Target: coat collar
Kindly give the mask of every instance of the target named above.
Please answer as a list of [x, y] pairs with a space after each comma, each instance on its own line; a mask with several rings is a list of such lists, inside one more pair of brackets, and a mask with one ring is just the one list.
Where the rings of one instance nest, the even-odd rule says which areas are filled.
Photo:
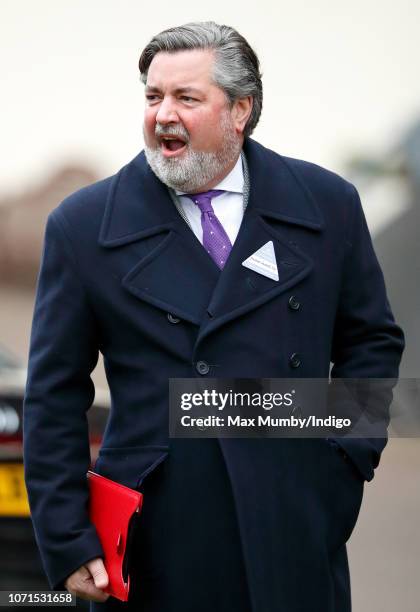
[[[167, 188], [154, 174], [148, 165], [143, 151], [128, 164], [121, 169], [112, 179], [99, 237], [99, 244], [104, 247], [114, 247], [129, 243], [151, 235], [175, 228], [179, 222], [179, 214], [171, 199]], [[248, 163], [250, 178], [249, 206], [264, 217], [270, 217], [284, 222], [309, 228], [316, 231], [323, 229], [323, 218], [314, 197], [294, 171], [286, 158], [273, 152], [247, 137], [244, 144], [244, 150]]]
[[99, 235], [99, 245], [106, 247], [115, 247], [130, 243], [154, 234], [173, 229], [179, 215], [170, 198], [168, 190], [164, 184], [158, 180], [150, 168], [143, 151], [125, 166], [112, 178]]
[[322, 215], [315, 198], [293, 169], [291, 160], [282, 156], [250, 139], [246, 139], [244, 146], [244, 151], [247, 158], [250, 176], [250, 205], [261, 215], [295, 225], [299, 225], [317, 231], [322, 230], [324, 226]]
[[[100, 232], [99, 244], [107, 249], [129, 245], [117, 254], [121, 272], [121, 286], [137, 298], [200, 327], [197, 337], [197, 343], [221, 325], [258, 307], [302, 281], [313, 269], [313, 260], [289, 239], [288, 227], [292, 224], [318, 232], [324, 227], [322, 217], [314, 198], [294, 172], [290, 161], [265, 148], [248, 138], [244, 145], [250, 177], [249, 200], [238, 235], [224, 269], [220, 271], [177, 210], [165, 185], [158, 180], [148, 166], [143, 152], [113, 177]], [[279, 273], [279, 280], [275, 281], [249, 270], [241, 263], [269, 241], [273, 242]]]

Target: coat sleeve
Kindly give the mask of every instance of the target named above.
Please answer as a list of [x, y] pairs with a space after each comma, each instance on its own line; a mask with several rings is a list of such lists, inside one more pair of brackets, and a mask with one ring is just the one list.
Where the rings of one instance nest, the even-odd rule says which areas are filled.
[[95, 321], [79, 276], [73, 250], [65, 230], [65, 221], [56, 208], [48, 217], [36, 295], [30, 345], [27, 383], [24, 401], [23, 434], [25, 477], [35, 535], [50, 585], [54, 589], [63, 589], [64, 579], [89, 559], [104, 555], [94, 527], [89, 521], [87, 508], [88, 496], [86, 473], [90, 465], [90, 454], [87, 417], [86, 412], [94, 400], [94, 386], [90, 375], [98, 360], [98, 341]]
[[[376, 398], [371, 393], [372, 386], [367, 382], [362, 384], [362, 391], [370, 393], [370, 404], [379, 408], [384, 424], [392, 397], [392, 389], [398, 377], [399, 366], [404, 346], [404, 334], [395, 321], [387, 297], [383, 275], [376, 257], [358, 193], [354, 186], [350, 185], [350, 204], [352, 211], [352, 218], [349, 224], [342, 284], [334, 331], [331, 378], [346, 379], [354, 379], [359, 393], [361, 379], [376, 379]], [[387, 442], [385, 426], [383, 426], [384, 437], [361, 438], [337, 438], [336, 441], [345, 451], [365, 478], [370, 481], [379, 462], [381, 453]], [[363, 394], [358, 399], [359, 407], [355, 407], [354, 414], [360, 413], [360, 408], [363, 404]], [[336, 414], [340, 414], [340, 406], [334, 408]], [[344, 407], [344, 413], [348, 411], [348, 407]]]

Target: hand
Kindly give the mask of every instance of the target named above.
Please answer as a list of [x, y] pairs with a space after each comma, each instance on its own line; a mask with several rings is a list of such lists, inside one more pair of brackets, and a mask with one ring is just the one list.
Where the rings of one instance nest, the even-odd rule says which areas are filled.
[[108, 599], [109, 595], [101, 590], [108, 585], [108, 576], [102, 558], [95, 558], [86, 563], [68, 577], [64, 584], [65, 588], [73, 595], [85, 600], [99, 602], [104, 602]]

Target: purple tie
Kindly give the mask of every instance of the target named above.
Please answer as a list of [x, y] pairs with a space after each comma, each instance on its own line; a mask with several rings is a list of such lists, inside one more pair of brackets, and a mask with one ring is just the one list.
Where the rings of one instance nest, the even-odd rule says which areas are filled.
[[215, 214], [211, 202], [212, 198], [220, 195], [226, 191], [221, 190], [212, 190], [194, 194], [182, 194], [191, 199], [197, 204], [201, 211], [201, 223], [203, 231], [203, 245], [207, 251], [219, 268], [223, 269], [227, 259], [232, 249], [232, 245], [228, 236], [219, 220]]

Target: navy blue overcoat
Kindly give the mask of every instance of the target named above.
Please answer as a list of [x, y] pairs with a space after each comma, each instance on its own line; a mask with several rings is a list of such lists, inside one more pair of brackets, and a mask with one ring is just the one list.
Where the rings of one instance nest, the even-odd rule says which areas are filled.
[[[96, 470], [132, 488], [140, 485], [172, 451], [168, 434], [168, 378], [189, 377], [328, 378], [332, 362], [332, 377], [396, 378], [404, 341], [402, 331], [395, 323], [386, 296], [383, 277], [375, 255], [356, 188], [339, 176], [314, 164], [281, 156], [248, 138], [243, 143], [250, 174], [249, 204], [225, 269], [221, 273], [174, 206], [167, 189], [151, 171], [142, 152], [115, 175], [70, 195], [49, 215], [36, 297], [24, 413], [25, 475], [37, 540], [51, 585], [60, 589], [65, 578], [86, 561], [103, 553], [95, 531], [88, 520], [86, 474], [90, 462], [86, 415], [95, 394], [90, 375], [102, 352], [112, 398], [112, 407]], [[349, 461], [324, 439], [220, 439], [220, 445], [232, 491], [253, 612], [348, 612], [350, 604], [346, 543], [355, 525], [362, 498], [364, 480], [371, 480], [386, 440], [341, 439]], [[273, 241], [279, 274], [278, 282], [244, 267], [241, 263], [268, 241]]]

